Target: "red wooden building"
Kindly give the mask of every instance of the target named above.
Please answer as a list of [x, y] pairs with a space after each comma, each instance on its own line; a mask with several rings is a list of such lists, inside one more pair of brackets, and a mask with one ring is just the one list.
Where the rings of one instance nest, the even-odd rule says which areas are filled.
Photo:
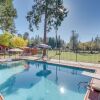
[[7, 49], [8, 51], [8, 47], [3, 45], [0, 45], [0, 53], [4, 53]]

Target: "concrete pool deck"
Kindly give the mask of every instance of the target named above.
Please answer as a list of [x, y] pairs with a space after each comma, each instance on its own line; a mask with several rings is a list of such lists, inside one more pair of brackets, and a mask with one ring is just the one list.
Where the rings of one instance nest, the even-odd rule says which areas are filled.
[[[43, 61], [48, 63], [57, 64], [68, 66], [76, 67], [79, 68], [90, 69], [95, 70], [95, 73], [99, 75], [100, 75], [100, 64], [87, 63], [81, 62], [68, 61], [60, 60], [61, 61], [54, 59], [50, 59], [45, 61], [37, 57], [29, 56], [22, 56], [18, 59], [27, 60], [32, 60]], [[95, 93], [91, 92], [93, 91], [87, 90], [87, 92], [85, 96], [84, 100], [100, 100], [100, 97], [99, 99], [95, 97], [99, 96], [98, 97], [100, 96], [100, 92], [95, 95]], [[97, 86], [97, 88], [100, 88], [100, 80], [93, 78], [92, 79], [93, 84]], [[91, 99], [91, 97], [94, 97], [96, 99]]]

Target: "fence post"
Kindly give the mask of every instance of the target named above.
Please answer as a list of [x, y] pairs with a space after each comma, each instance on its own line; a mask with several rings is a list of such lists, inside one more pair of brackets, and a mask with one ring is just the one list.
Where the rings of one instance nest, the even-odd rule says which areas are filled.
[[59, 49], [59, 64], [60, 62], [60, 47]]
[[76, 50], [76, 63], [77, 61], [77, 48]]

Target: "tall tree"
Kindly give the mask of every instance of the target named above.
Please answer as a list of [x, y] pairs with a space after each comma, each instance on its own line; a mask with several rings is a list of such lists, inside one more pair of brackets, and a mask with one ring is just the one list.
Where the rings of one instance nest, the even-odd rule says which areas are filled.
[[29, 38], [29, 33], [27, 32], [26, 31], [23, 35], [23, 39], [26, 40], [30, 39]]
[[72, 35], [70, 39], [70, 44], [69, 42], [70, 46], [70, 49], [74, 51], [75, 52], [77, 50], [78, 46], [78, 35], [73, 29], [72, 34]]
[[100, 51], [100, 38], [97, 34], [97, 37], [95, 39], [95, 49], [99, 51]]
[[27, 32], [26, 31], [23, 35], [23, 39], [28, 41], [27, 47], [28, 45], [29, 47], [30, 42], [29, 44], [29, 33]]
[[[33, 30], [33, 26], [35, 25], [38, 30], [39, 26], [39, 22], [40, 23], [42, 18], [44, 18], [44, 41], [42, 42], [47, 43], [47, 39], [46, 41], [47, 36], [47, 32], [48, 32], [53, 28], [55, 28], [55, 25], [57, 29], [61, 24], [61, 23], [67, 15], [68, 11], [64, 8], [63, 4], [63, 0], [34, 0], [32, 8], [32, 10], [28, 12], [27, 16], [27, 20], [29, 23], [29, 28], [32, 32]], [[43, 55], [46, 55], [46, 49], [43, 50]]]
[[94, 45], [94, 41], [93, 36], [90, 42], [90, 53], [92, 54], [93, 53]]
[[0, 7], [0, 29], [3, 31], [10, 31], [10, 32], [16, 27], [12, 27], [14, 26], [14, 20], [17, 16], [17, 13], [15, 8], [14, 7], [12, 2], [14, 1], [11, 0], [0, 0], [0, 4], [1, 2]]

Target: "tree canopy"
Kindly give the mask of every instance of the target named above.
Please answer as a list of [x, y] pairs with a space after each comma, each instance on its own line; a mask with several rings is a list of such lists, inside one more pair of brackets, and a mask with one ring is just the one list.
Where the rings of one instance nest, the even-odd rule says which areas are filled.
[[12, 0], [0, 0], [0, 29], [3, 31], [10, 31], [14, 30], [15, 26], [14, 28], [14, 20], [17, 16], [17, 12], [15, 8], [14, 7], [12, 2], [14, 1]]
[[74, 31], [72, 31], [72, 36], [70, 37], [69, 48], [75, 52], [78, 47], [78, 34]]
[[23, 39], [23, 38], [16, 36], [13, 38], [12, 37], [11, 43], [12, 47], [16, 48], [20, 48], [25, 47], [27, 46], [27, 42], [29, 41]]
[[7, 32], [2, 33], [4, 34], [0, 34], [0, 45], [9, 46], [7, 47], [13, 48], [18, 47], [19, 48], [27, 46], [28, 41], [23, 39], [23, 38], [17, 36]]
[[0, 45], [9, 46], [10, 46], [11, 42], [12, 35], [10, 33], [6, 32], [4, 34], [0, 34]]
[[45, 15], [46, 13], [46, 17], [47, 23], [46, 21], [47, 25], [47, 31], [49, 31], [53, 28], [51, 27], [57, 27], [61, 25], [61, 23], [67, 15], [68, 12], [67, 9], [65, 9], [63, 5], [63, 1], [61, 0], [34, 0], [34, 3], [32, 7], [32, 10], [28, 12], [27, 17], [27, 21], [29, 21], [29, 28], [32, 32], [33, 30], [33, 26], [35, 25], [38, 30], [39, 26], [40, 21], [41, 23], [42, 15]]

